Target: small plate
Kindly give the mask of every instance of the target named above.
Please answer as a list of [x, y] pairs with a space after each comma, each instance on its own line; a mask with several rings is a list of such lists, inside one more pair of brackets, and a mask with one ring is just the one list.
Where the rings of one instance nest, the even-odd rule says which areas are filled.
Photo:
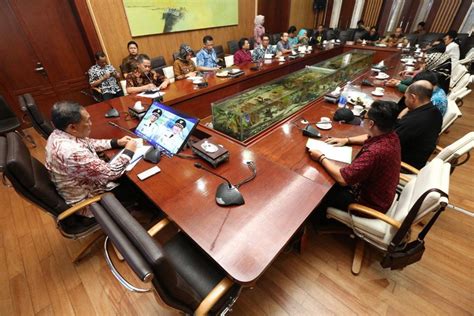
[[332, 124], [330, 123], [320, 123], [316, 124], [317, 127], [322, 130], [328, 130], [332, 128]]
[[228, 76], [228, 72], [226, 71], [220, 71], [222, 72], [217, 72], [216, 75], [218, 77], [226, 77]]
[[384, 93], [379, 93], [375, 91], [372, 91], [371, 94], [375, 96], [381, 97], [384, 96]]

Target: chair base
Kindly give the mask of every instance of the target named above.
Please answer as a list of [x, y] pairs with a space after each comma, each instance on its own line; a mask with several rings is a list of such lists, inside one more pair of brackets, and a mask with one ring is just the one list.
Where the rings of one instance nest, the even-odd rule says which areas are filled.
[[354, 275], [358, 275], [360, 272], [365, 251], [365, 243], [362, 239], [357, 239], [354, 253], [352, 266], [351, 271]]

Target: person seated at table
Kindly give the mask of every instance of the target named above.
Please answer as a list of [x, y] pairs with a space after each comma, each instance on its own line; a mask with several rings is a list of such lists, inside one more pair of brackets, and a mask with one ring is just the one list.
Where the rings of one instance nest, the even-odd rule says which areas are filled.
[[365, 33], [361, 38], [356, 41], [358, 42], [362, 42], [364, 39], [367, 43], [371, 44], [376, 42], [380, 40], [380, 36], [378, 35], [377, 28], [374, 26], [370, 28], [370, 31]]
[[195, 77], [197, 73], [197, 68], [192, 58], [194, 53], [190, 46], [186, 44], [182, 44], [179, 50], [179, 54], [177, 58], [173, 64], [173, 68], [176, 80], [179, 80], [190, 77]]
[[298, 46], [298, 37], [296, 36], [297, 34], [297, 28], [293, 25], [289, 27], [288, 32], [288, 37], [289, 35], [288, 41], [290, 45], [291, 48]]
[[[429, 82], [433, 85], [433, 92], [431, 98], [431, 102], [440, 112], [443, 117], [447, 110], [447, 106], [448, 100], [447, 96], [443, 89], [437, 86], [438, 81], [436, 73], [432, 71], [421, 71], [412, 79], [412, 83], [422, 80], [425, 80]], [[401, 118], [409, 112], [406, 106], [400, 113], [398, 117]], [[405, 104], [401, 105], [404, 106]]]
[[324, 27], [323, 25], [319, 25], [317, 29], [314, 33], [312, 37], [310, 38], [309, 45], [322, 45], [323, 41], [327, 40], [326, 31], [325, 33]]
[[384, 213], [388, 211], [394, 199], [399, 180], [401, 161], [401, 150], [399, 138], [394, 129], [396, 122], [397, 105], [393, 102], [387, 101], [374, 101], [370, 109], [363, 119], [362, 125], [367, 132], [366, 137], [360, 140], [352, 137], [341, 139], [329, 138], [326, 143], [338, 143], [343, 142], [347, 145], [362, 145], [361, 149], [351, 164], [344, 167], [330, 160], [322, 153], [315, 149], [309, 151], [311, 158], [320, 164], [333, 179], [337, 182], [326, 195], [313, 214], [312, 219], [316, 220], [316, 224], [322, 224], [325, 220], [326, 208], [335, 207], [341, 210], [347, 210], [350, 203], [358, 203]]
[[[439, 110], [430, 101], [433, 91], [433, 87], [431, 83], [425, 80], [420, 80], [409, 86], [405, 93], [405, 103], [408, 109], [407, 115], [397, 121], [395, 128], [400, 140], [402, 155], [402, 161], [407, 163], [420, 170], [426, 163], [429, 157], [435, 148], [438, 137], [441, 130], [442, 120], [442, 116]], [[346, 138], [332, 138], [327, 141], [338, 146], [342, 146], [351, 143], [362, 144], [368, 137], [367, 133], [362, 135]]]
[[387, 86], [396, 86], [399, 90], [399, 91], [404, 93], [406, 89], [413, 81], [413, 77], [422, 71], [426, 70], [435, 72], [437, 77], [437, 84], [443, 91], [444, 89], [445, 94], [449, 93], [450, 80], [451, 72], [451, 61], [449, 55], [443, 53], [439, 53], [435, 52], [427, 55], [425, 59], [418, 64], [419, 68], [413, 71], [404, 71], [400, 72], [400, 76], [405, 77], [403, 80], [393, 79], [388, 80], [386, 83]]
[[254, 62], [263, 60], [264, 59], [266, 54], [271, 54], [275, 56], [281, 56], [281, 52], [277, 51], [276, 47], [272, 45], [270, 45], [270, 38], [268, 34], [264, 34], [262, 37], [262, 43], [258, 47], [254, 48], [252, 56]]
[[252, 62], [252, 58], [251, 54], [249, 50], [250, 48], [250, 44], [248, 38], [241, 38], [238, 43], [239, 49], [234, 55], [234, 64], [237, 65], [241, 65], [247, 63]]
[[308, 45], [309, 41], [309, 38], [308, 38], [306, 29], [300, 29], [297, 36], [298, 40], [298, 44], [303, 45]]
[[397, 44], [402, 44], [404, 45], [408, 43], [400, 27], [396, 28], [395, 32], [386, 37], [381, 41], [386, 44], [390, 47], [393, 47], [399, 45]]
[[151, 69], [151, 62], [149, 57], [144, 54], [140, 54], [137, 63], [132, 63], [131, 68], [131, 73], [127, 74], [126, 81], [127, 93], [131, 94], [136, 93], [158, 89], [164, 89], [169, 85], [169, 80], [162, 75], [152, 70]]
[[261, 44], [261, 38], [265, 32], [265, 27], [263, 26], [265, 19], [266, 18], [262, 15], [258, 15], [255, 17], [254, 24], [255, 24], [254, 31], [254, 39], [256, 44]]
[[[46, 161], [45, 165], [58, 192], [69, 206], [115, 188], [119, 185], [113, 182], [123, 175], [128, 164], [133, 156], [137, 146], [136, 142], [128, 135], [119, 139], [95, 139], [89, 138], [91, 131], [91, 119], [87, 110], [78, 103], [71, 101], [59, 101], [52, 106], [51, 116], [55, 129], [48, 138], [46, 146]], [[100, 159], [97, 153], [110, 149], [124, 147], [124, 151], [115, 159], [109, 162]], [[91, 218], [91, 213], [84, 211], [80, 214]]]
[[456, 66], [459, 61], [460, 57], [460, 51], [458, 43], [455, 41], [458, 35], [458, 34], [455, 30], [451, 30], [445, 34], [443, 38], [443, 41], [446, 46], [446, 48], [445, 53], [449, 55], [451, 59], [451, 64], [453, 69]]
[[123, 59], [120, 67], [122, 71], [123, 78], [125, 78], [128, 73], [132, 71], [131, 70], [130, 68], [132, 63], [137, 61], [139, 55], [138, 44], [134, 41], [130, 41], [127, 43], [127, 47], [129, 54], [129, 55], [124, 58]]
[[357, 32], [368, 32], [368, 27], [365, 26], [364, 24], [365, 24], [363, 20], [359, 20], [357, 23], [356, 33]]
[[283, 54], [290, 53], [291, 53], [292, 50], [290, 45], [288, 41], [288, 34], [287, 32], [283, 32], [280, 36], [280, 40], [277, 44], [277, 50]]
[[426, 23], [422, 21], [417, 24], [417, 26], [416, 30], [412, 33], [417, 35], [420, 36], [425, 34], [428, 32], [425, 29], [425, 27]]
[[104, 100], [108, 100], [117, 97], [123, 96], [123, 93], [121, 89], [118, 84], [118, 80], [120, 80], [120, 76], [117, 72], [113, 66], [107, 63], [106, 55], [102, 52], [96, 52], [95, 56], [96, 64], [94, 65], [88, 70], [89, 82], [92, 88], [98, 89], [102, 96]]
[[197, 66], [203, 71], [214, 71], [219, 69], [220, 67], [218, 64], [219, 61], [216, 55], [216, 53], [213, 47], [214, 43], [213, 41], [213, 37], [209, 35], [203, 36], [203, 48], [198, 52], [196, 56], [197, 60]]

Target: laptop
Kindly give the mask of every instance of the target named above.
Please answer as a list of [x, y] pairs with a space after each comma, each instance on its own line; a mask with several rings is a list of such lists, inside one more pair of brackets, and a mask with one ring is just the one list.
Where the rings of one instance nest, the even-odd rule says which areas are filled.
[[199, 123], [199, 119], [187, 115], [179, 112], [172, 108], [164, 105], [154, 100], [134, 131], [135, 134], [141, 138], [145, 139], [150, 145], [163, 151], [166, 155], [170, 157], [178, 153], [185, 145], [191, 134]]

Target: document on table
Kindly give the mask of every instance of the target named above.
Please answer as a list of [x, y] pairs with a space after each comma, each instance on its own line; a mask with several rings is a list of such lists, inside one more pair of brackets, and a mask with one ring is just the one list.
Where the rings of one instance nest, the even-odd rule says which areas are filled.
[[[128, 171], [132, 170], [134, 167], [141, 159], [151, 146], [145, 145], [139, 145], [134, 153], [134, 154], [128, 165], [125, 170]], [[121, 155], [124, 150], [123, 148], [122, 150], [113, 157], [110, 161], [110, 163], [111, 163]]]
[[144, 91], [146, 92], [139, 93], [138, 96], [143, 97], [149, 98], [153, 98], [153, 99], [164, 95], [165, 93], [166, 92], [157, 91], [153, 93], [152, 92]]
[[309, 149], [316, 149], [320, 151], [329, 159], [346, 163], [352, 163], [352, 147], [346, 146], [340, 147], [336, 147], [332, 145], [325, 143], [325, 142], [309, 138], [305, 146]]

